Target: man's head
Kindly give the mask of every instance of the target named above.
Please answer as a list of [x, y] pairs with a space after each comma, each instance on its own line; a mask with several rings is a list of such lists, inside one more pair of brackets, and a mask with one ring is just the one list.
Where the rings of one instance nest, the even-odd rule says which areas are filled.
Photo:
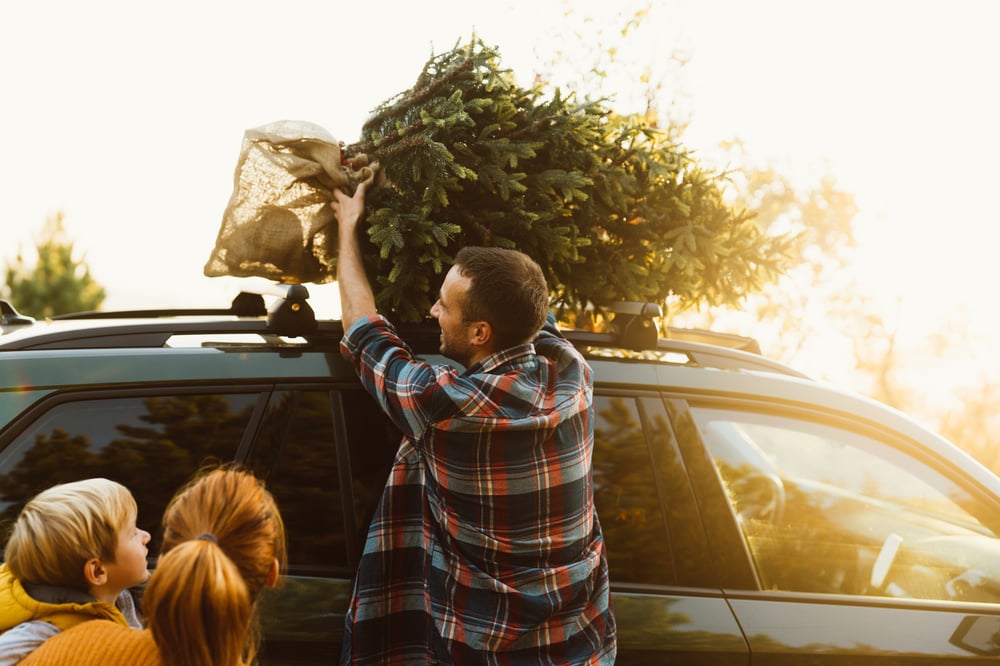
[[121, 484], [102, 478], [94, 478], [54, 486], [38, 494], [25, 505], [15, 522], [5, 549], [5, 560], [12, 573], [22, 582], [71, 588], [90, 593], [96, 597], [114, 599], [123, 590], [145, 581], [148, 576], [146, 561], [149, 533], [136, 528], [137, 506], [131, 493]]
[[465, 247], [460, 250], [442, 285], [439, 298], [430, 311], [441, 326], [441, 352], [467, 366], [495, 352], [531, 341], [544, 323], [548, 310], [548, 289], [540, 267], [524, 253], [496, 247]]

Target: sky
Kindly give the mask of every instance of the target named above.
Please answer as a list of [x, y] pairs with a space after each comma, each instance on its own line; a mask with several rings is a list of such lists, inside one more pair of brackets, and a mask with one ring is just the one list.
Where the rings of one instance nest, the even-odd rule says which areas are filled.
[[[526, 83], [564, 34], [583, 25], [615, 26], [642, 2], [428, 0], [421, 3], [386, 0], [380, 3], [290, 0], [135, 2], [39, 0], [0, 4], [0, 125], [5, 131], [0, 169], [0, 263], [12, 262], [19, 249], [29, 250], [47, 217], [62, 211], [67, 232], [108, 295], [104, 309], [150, 306], [216, 306], [229, 303], [241, 280], [203, 276], [230, 194], [243, 131], [280, 119], [308, 120], [350, 144], [373, 107], [411, 86], [427, 58], [475, 35], [498, 47], [504, 64]], [[1000, 44], [995, 34], [1000, 4], [992, 0], [653, 0], [646, 22], [627, 42], [637, 78], [641, 68], [683, 53], [688, 62], [670, 83], [677, 102], [691, 110], [685, 144], [708, 159], [719, 142], [739, 136], [752, 156], [806, 182], [828, 172], [857, 199], [860, 209], [855, 225], [860, 244], [857, 271], [888, 308], [898, 301], [906, 333], [919, 338], [954, 319], [988, 340], [999, 321], [993, 293], [999, 216], [993, 199], [1000, 172], [1000, 97], [995, 90]], [[310, 286], [318, 313], [335, 307], [335, 285]], [[621, 81], [621, 89], [634, 89], [635, 80]]]

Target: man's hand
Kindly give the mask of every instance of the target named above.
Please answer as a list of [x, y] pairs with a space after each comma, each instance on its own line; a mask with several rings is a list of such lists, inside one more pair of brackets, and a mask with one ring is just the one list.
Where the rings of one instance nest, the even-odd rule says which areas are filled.
[[363, 216], [366, 184], [362, 182], [358, 185], [352, 198], [338, 188], [334, 189], [334, 199], [330, 205], [340, 225], [340, 236], [343, 237], [344, 232], [354, 233], [357, 224]]
[[360, 183], [353, 196], [349, 196], [338, 189], [334, 189], [334, 199], [330, 204], [339, 222], [339, 242], [337, 268], [337, 277], [341, 299], [341, 318], [345, 334], [359, 318], [376, 313], [375, 303], [372, 290], [363, 266], [357, 233], [357, 226], [363, 216], [365, 205], [364, 201], [366, 184]]

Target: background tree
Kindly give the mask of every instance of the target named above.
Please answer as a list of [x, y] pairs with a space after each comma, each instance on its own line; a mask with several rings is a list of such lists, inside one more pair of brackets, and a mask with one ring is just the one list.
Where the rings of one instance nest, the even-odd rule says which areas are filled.
[[689, 56], [669, 43], [663, 35], [649, 36], [648, 20], [651, 14], [666, 9], [645, 0], [620, 0], [600, 8], [592, 7], [581, 10], [570, 0], [563, 0], [563, 28], [545, 42], [545, 51], [537, 54], [539, 63], [535, 75], [536, 82], [549, 86], [557, 86], [589, 99], [612, 100], [619, 112], [641, 116], [647, 125], [665, 132], [675, 139], [681, 139], [693, 112], [685, 106], [684, 71], [690, 60]]
[[[802, 365], [802, 360], [819, 349], [840, 354], [853, 370], [860, 353], [849, 342], [862, 332], [868, 341], [885, 322], [873, 315], [873, 306], [866, 300], [851, 268], [856, 244], [853, 225], [857, 207], [852, 196], [840, 188], [833, 176], [825, 175], [819, 182], [797, 185], [772, 164], [756, 164], [741, 141], [735, 139], [721, 146], [721, 159], [726, 161], [729, 176], [727, 197], [734, 205], [754, 211], [758, 225], [771, 233], [780, 233], [791, 239], [788, 270], [775, 281], [733, 307], [704, 308], [675, 322], [706, 327], [733, 328], [744, 331], [752, 329], [770, 355], [793, 365]], [[877, 361], [871, 358], [866, 364], [873, 369]]]
[[106, 296], [106, 292], [91, 275], [90, 270], [84, 259], [75, 257], [73, 242], [66, 235], [63, 223], [63, 216], [61, 211], [47, 220], [35, 245], [36, 263], [31, 267], [20, 249], [13, 264], [6, 267], [3, 294], [21, 313], [39, 318], [61, 314], [99, 309]]

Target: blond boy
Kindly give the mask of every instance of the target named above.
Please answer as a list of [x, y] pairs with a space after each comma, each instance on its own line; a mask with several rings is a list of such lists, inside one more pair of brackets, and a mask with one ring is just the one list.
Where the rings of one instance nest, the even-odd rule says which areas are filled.
[[94, 478], [55, 486], [40, 493], [25, 505], [13, 526], [4, 554], [5, 562], [0, 568], [0, 638], [0, 666], [14, 665], [48, 638], [70, 627], [90, 619], [103, 618], [136, 628], [142, 627], [129, 588], [145, 582], [149, 575], [146, 557], [150, 534], [136, 527], [137, 505], [128, 488], [107, 479]]

